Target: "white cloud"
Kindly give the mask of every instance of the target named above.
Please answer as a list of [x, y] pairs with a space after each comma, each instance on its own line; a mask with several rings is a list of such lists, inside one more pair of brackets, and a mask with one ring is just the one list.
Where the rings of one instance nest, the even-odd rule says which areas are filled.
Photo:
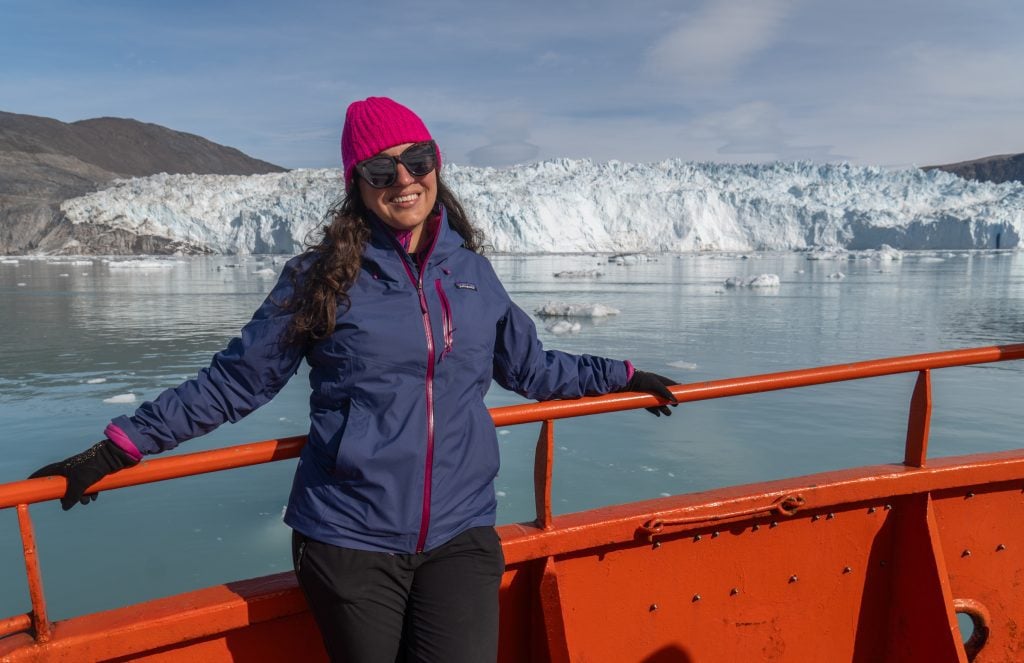
[[785, 26], [785, 20], [795, 4], [795, 0], [712, 0], [698, 13], [685, 19], [682, 23], [654, 45], [648, 53], [648, 68], [656, 75], [669, 75], [690, 82], [717, 82], [730, 78], [738, 68], [758, 53], [773, 44]]

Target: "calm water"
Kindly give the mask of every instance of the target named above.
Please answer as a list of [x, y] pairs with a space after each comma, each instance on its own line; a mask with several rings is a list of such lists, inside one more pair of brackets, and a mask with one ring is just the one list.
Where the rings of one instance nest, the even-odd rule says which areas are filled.
[[[516, 301], [529, 311], [550, 300], [608, 304], [621, 310], [621, 315], [584, 324], [579, 334], [556, 336], [539, 327], [548, 347], [631, 359], [639, 367], [691, 382], [896, 355], [1024, 341], [1024, 254], [1006, 253], [908, 254], [903, 261], [810, 261], [800, 254], [741, 256], [666, 256], [635, 266], [610, 266], [602, 256], [494, 257], [493, 262]], [[76, 264], [30, 261], [0, 264], [0, 482], [22, 479], [39, 466], [80, 451], [100, 438], [107, 421], [195, 373], [244, 324], [276, 278], [256, 272], [281, 268], [269, 258], [204, 258], [179, 261], [162, 268], [120, 269], [98, 261]], [[685, 405], [666, 421], [639, 411], [557, 423], [554, 500], [559, 512], [852, 466], [901, 461], [907, 408], [915, 376], [894, 377]], [[280, 522], [295, 462], [291, 461], [102, 494], [98, 503], [63, 514], [55, 502], [32, 507], [52, 618], [57, 618], [290, 568], [287, 528]], [[940, 370], [935, 376], [931, 455], [947, 455], [1018, 447], [1024, 416], [1024, 364], [1001, 365]], [[240, 423], [184, 444], [179, 451], [193, 451], [305, 432], [307, 382], [301, 372], [273, 402]], [[537, 426], [501, 430], [502, 470], [497, 482], [501, 522], [532, 519], [532, 452]], [[0, 511], [0, 617], [27, 611], [28, 603], [14, 512]], [[782, 286], [771, 290], [724, 289], [726, 277], [779, 274]], [[588, 279], [553, 278], [556, 271], [596, 269], [604, 275]], [[496, 387], [487, 396], [492, 407], [522, 401]], [[135, 404], [104, 402], [131, 394]]]

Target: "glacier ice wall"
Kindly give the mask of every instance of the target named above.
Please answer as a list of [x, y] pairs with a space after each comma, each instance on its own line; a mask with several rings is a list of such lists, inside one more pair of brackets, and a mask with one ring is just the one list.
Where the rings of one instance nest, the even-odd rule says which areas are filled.
[[[559, 159], [502, 169], [445, 165], [445, 177], [495, 251], [548, 253], [573, 252], [724, 251], [826, 249], [870, 249], [885, 244], [902, 249], [1018, 248], [1024, 231], [1024, 183], [993, 184], [969, 181], [941, 171], [897, 170], [841, 164], [784, 163], [740, 165], [667, 161], [651, 164]], [[302, 169], [285, 173], [249, 176], [193, 175], [160, 175], [116, 181], [110, 188], [65, 202], [61, 208], [68, 221], [172, 239], [182, 245], [225, 254], [296, 253], [309, 233], [322, 224], [325, 211], [340, 193], [339, 172], [333, 169]]]

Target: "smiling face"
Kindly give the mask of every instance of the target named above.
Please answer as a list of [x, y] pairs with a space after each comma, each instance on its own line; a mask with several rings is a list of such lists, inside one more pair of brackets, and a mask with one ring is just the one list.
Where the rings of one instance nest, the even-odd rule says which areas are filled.
[[[393, 185], [382, 189], [373, 188], [362, 178], [357, 178], [360, 195], [365, 206], [379, 217], [383, 222], [394, 230], [405, 231], [413, 231], [411, 246], [415, 250], [423, 223], [427, 219], [434, 207], [437, 197], [437, 180], [436, 169], [420, 177], [411, 175], [403, 164], [399, 163], [397, 167], [397, 176]], [[405, 143], [384, 150], [378, 154], [393, 156], [400, 154], [413, 143]]]

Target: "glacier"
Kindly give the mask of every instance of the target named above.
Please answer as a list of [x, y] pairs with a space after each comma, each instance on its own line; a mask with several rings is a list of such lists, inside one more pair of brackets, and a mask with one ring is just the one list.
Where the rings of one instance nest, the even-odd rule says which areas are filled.
[[[792, 250], [871, 250], [886, 245], [899, 250], [1019, 248], [1024, 229], [1024, 183], [995, 184], [965, 180], [945, 172], [806, 162], [754, 164], [697, 163], [674, 159], [652, 164], [555, 159], [500, 169], [445, 164], [445, 179], [485, 234], [489, 248], [497, 253], [664, 252]], [[244, 176], [163, 174], [114, 181], [109, 188], [63, 202], [62, 215], [74, 226], [166, 238], [178, 253], [295, 254], [323, 223], [325, 212], [341, 193], [338, 169], [299, 169], [284, 173]], [[82, 247], [72, 240], [63, 252]]]

